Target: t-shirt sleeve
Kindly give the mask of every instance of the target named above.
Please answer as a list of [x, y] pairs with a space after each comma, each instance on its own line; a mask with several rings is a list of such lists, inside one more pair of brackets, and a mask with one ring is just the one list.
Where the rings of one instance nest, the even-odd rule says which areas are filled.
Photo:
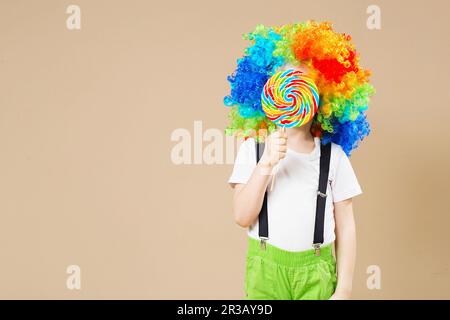
[[243, 142], [239, 148], [237, 156], [235, 160], [233, 170], [228, 182], [233, 188], [235, 184], [240, 183], [245, 184], [249, 179], [253, 171], [256, 166], [256, 152], [255, 139], [249, 138]]
[[360, 186], [350, 161], [348, 157], [345, 153], [340, 146], [338, 146], [337, 165], [336, 164], [335, 174], [334, 178], [331, 184], [333, 197], [333, 202], [337, 202], [345, 200], [356, 196], [362, 194], [362, 190]]

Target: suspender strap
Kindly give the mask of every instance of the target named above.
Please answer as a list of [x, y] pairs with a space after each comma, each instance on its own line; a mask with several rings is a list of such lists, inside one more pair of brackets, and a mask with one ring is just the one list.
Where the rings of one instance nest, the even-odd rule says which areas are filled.
[[[326, 145], [321, 144], [320, 166], [318, 191], [317, 196], [317, 200], [315, 221], [313, 245], [316, 255], [320, 255], [320, 247], [324, 241], [324, 224], [326, 200], [327, 194], [326, 194], [328, 183], [329, 168], [330, 164], [331, 148], [331, 143], [327, 143]], [[261, 210], [259, 214], [259, 237], [261, 240], [262, 247], [265, 248], [265, 241], [268, 240], [268, 221], [267, 198], [267, 190], [264, 195], [264, 198]], [[260, 157], [264, 150], [264, 143], [256, 143], [256, 159], [258, 164]]]
[[[259, 236], [261, 240], [261, 244], [265, 246], [265, 242], [268, 238], [268, 222], [267, 201], [267, 190], [264, 195], [264, 197], [262, 207], [258, 217], [259, 221]], [[259, 162], [262, 152], [263, 154], [264, 148], [264, 143], [256, 143], [256, 155], [257, 163]]]
[[331, 151], [331, 143], [327, 143], [326, 145], [321, 144], [320, 168], [319, 179], [319, 185], [317, 197], [316, 214], [315, 219], [315, 223], [313, 245], [316, 255], [320, 255], [320, 246], [324, 241], [324, 222], [326, 202], [329, 170]]

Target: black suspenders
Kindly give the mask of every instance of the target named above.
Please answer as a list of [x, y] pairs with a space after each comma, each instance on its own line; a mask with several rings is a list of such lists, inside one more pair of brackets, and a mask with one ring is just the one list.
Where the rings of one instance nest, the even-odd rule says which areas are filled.
[[329, 170], [331, 151], [331, 141], [325, 145], [321, 144], [320, 168], [319, 179], [319, 185], [317, 195], [317, 199], [314, 234], [313, 245], [315, 251], [316, 256], [320, 255], [320, 247], [324, 241], [324, 223], [326, 203]]
[[[264, 195], [264, 197], [262, 207], [258, 217], [259, 221], [259, 237], [261, 240], [261, 245], [264, 249], [265, 248], [265, 244], [268, 239], [268, 222], [267, 201], [267, 190]], [[264, 143], [256, 143], [256, 150], [257, 164], [259, 161], [261, 156], [263, 151], [264, 151]]]
[[[319, 182], [317, 196], [317, 200], [315, 222], [314, 232], [313, 247], [317, 256], [320, 256], [320, 247], [324, 241], [324, 224], [326, 201], [327, 193], [326, 195], [328, 180], [331, 151], [331, 141], [325, 145], [321, 144], [320, 163]], [[259, 237], [261, 240], [261, 245], [263, 249], [265, 249], [265, 245], [268, 238], [268, 223], [267, 200], [267, 192], [266, 190], [262, 206], [258, 219], [259, 219]], [[264, 143], [256, 143], [256, 154], [257, 162], [259, 162], [262, 153], [264, 149]]]

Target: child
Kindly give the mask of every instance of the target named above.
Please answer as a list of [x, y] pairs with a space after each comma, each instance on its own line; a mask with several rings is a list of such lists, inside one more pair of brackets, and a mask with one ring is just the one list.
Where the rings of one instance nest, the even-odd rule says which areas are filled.
[[[235, 219], [240, 226], [249, 228], [249, 249], [247, 258], [246, 291], [248, 299], [327, 299], [331, 297], [338, 299], [345, 299], [350, 297], [355, 256], [355, 233], [352, 204], [352, 197], [362, 193], [348, 158], [340, 146], [333, 143], [331, 151], [329, 183], [327, 191], [324, 231], [324, 243], [319, 257], [315, 256], [312, 247], [316, 198], [319, 174], [320, 139], [311, 135], [310, 131], [311, 123], [298, 128], [286, 129], [286, 133], [274, 132], [266, 142], [266, 147], [260, 161], [256, 164], [256, 152], [254, 139], [248, 139], [241, 145], [233, 172], [229, 180], [235, 191], [233, 204]], [[273, 190], [268, 192], [268, 223], [270, 234], [265, 250], [259, 246], [257, 217], [262, 206], [264, 195], [272, 176], [267, 174], [276, 165], [280, 166], [276, 172], [276, 182]], [[335, 260], [331, 254], [330, 244], [335, 240], [335, 225], [337, 234], [338, 283], [336, 292]]]
[[[229, 182], [234, 189], [233, 209], [236, 222], [243, 227], [248, 228], [248, 246], [245, 285], [246, 299], [347, 299], [351, 296], [356, 247], [355, 228], [351, 198], [363, 193], [348, 158], [350, 153], [370, 130], [363, 111], [367, 109], [368, 99], [374, 90], [367, 82], [368, 72], [359, 67], [355, 52], [349, 41], [351, 37], [335, 33], [327, 23], [308, 23], [271, 28], [259, 27], [246, 37], [252, 41], [252, 46], [246, 49], [246, 56], [238, 61], [238, 69], [229, 79], [232, 86], [232, 94], [224, 99], [227, 106], [237, 105], [231, 114], [232, 124], [228, 129], [234, 134], [240, 134], [246, 137], [239, 150]], [[279, 70], [292, 65], [314, 77], [321, 94], [319, 110], [313, 120], [302, 126], [281, 131], [268, 121], [259, 108], [258, 95], [267, 78]], [[254, 129], [265, 129], [271, 133], [264, 141], [264, 152], [256, 153], [262, 148], [263, 134], [250, 134]], [[329, 153], [329, 169], [325, 170], [322, 165]], [[319, 218], [320, 207], [324, 207], [322, 226]], [[319, 177], [325, 177], [323, 186], [319, 190]], [[259, 231], [263, 215], [267, 222]], [[261, 236], [263, 230], [268, 230], [268, 236]], [[272, 179], [276, 180], [271, 190]], [[332, 150], [324, 148], [328, 144]], [[323, 201], [319, 208], [319, 198]]]

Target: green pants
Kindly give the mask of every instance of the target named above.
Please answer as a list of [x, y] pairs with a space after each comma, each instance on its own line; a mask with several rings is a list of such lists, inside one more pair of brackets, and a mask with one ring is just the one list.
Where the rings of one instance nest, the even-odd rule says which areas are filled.
[[246, 267], [245, 285], [246, 299], [251, 300], [261, 299], [272, 300], [326, 299], [330, 298], [334, 292], [336, 287], [336, 263], [332, 251], [332, 245], [327, 245], [322, 247], [320, 256], [316, 256], [313, 249], [300, 252], [293, 252], [280, 249], [267, 243], [265, 250], [261, 248], [259, 240], [249, 237]]

